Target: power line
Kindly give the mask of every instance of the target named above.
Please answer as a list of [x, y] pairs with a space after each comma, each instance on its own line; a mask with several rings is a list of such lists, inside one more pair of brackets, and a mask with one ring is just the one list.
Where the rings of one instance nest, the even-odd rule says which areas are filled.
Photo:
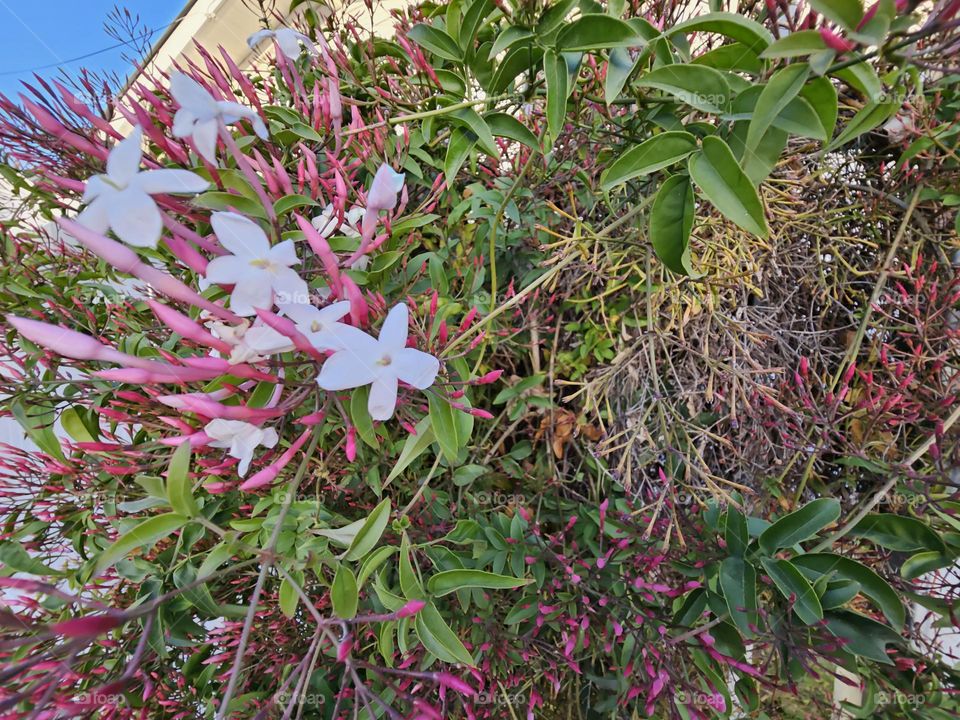
[[89, 53], [68, 59], [43, 65], [17, 70], [0, 71], [0, 77], [7, 76], [24, 74], [59, 67], [90, 58], [131, 44], [139, 40], [150, 37], [155, 33], [159, 31], [164, 31], [180, 21], [181, 18], [177, 18], [167, 25], [154, 29], [146, 31], [141, 35]]

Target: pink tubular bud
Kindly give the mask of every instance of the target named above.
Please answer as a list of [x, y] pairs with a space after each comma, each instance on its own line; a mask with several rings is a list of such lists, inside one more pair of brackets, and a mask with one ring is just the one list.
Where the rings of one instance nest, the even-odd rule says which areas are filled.
[[395, 617], [398, 619], [414, 616], [427, 604], [422, 600], [415, 599], [409, 601], [395, 613]]
[[819, 32], [825, 44], [830, 48], [840, 53], [849, 52], [855, 48], [856, 44], [845, 39], [831, 30], [826, 28], [820, 28]]
[[55, 634], [71, 638], [87, 638], [99, 636], [117, 627], [121, 623], [118, 618], [107, 615], [91, 615], [72, 619], [51, 625], [50, 630]]
[[336, 297], [341, 297], [342, 293], [338, 260], [324, 237], [315, 229], [311, 223], [299, 214], [295, 214], [295, 219], [311, 247], [320, 259], [325, 269], [332, 293]]
[[477, 309], [474, 306], [467, 314], [464, 318], [459, 328], [459, 332], [463, 332], [470, 327], [476, 317], [478, 313]]
[[210, 418], [218, 418], [232, 420], [241, 420], [253, 423], [257, 423], [283, 415], [286, 411], [280, 408], [266, 409], [252, 408], [245, 405], [228, 406], [205, 397], [194, 394], [184, 395], [165, 395], [157, 398], [160, 402], [168, 406]]
[[303, 432], [297, 439], [278, 459], [262, 470], [259, 471], [239, 486], [241, 491], [249, 491], [271, 483], [274, 481], [280, 472], [293, 458], [303, 445], [310, 435], [312, 431], [309, 429]]
[[348, 635], [339, 645], [337, 655], [337, 662], [345, 662], [350, 656], [353, 646], [353, 639], [352, 635]]
[[462, 680], [448, 673], [440, 672], [435, 676], [438, 683], [442, 686], [448, 688], [464, 695], [472, 697], [477, 693], [472, 687]]
[[503, 375], [503, 370], [502, 369], [489, 372], [470, 383], [476, 385], [490, 384], [497, 381]]
[[213, 348], [222, 353], [229, 354], [233, 348], [226, 342], [215, 337], [202, 326], [187, 316], [168, 306], [148, 298], [147, 303], [159, 320], [165, 324], [169, 329], [183, 337], [208, 347]]
[[487, 411], [478, 408], [474, 408], [469, 411], [472, 416], [483, 419], [493, 419], [494, 415]]
[[185, 384], [189, 382], [207, 381], [215, 378], [222, 374], [221, 372], [197, 368], [189, 368], [173, 366], [169, 366], [164, 370], [148, 370], [140, 368], [119, 368], [97, 371], [92, 375], [105, 380], [127, 384]]
[[356, 458], [357, 449], [356, 442], [356, 429], [354, 426], [350, 426], [347, 430], [345, 442], [345, 454], [348, 461], [353, 462]]
[[359, 287], [356, 284], [348, 275], [343, 275], [343, 286], [347, 297], [351, 304], [351, 308], [350, 313], [353, 324], [357, 327], [362, 327], [368, 324], [368, 306]]

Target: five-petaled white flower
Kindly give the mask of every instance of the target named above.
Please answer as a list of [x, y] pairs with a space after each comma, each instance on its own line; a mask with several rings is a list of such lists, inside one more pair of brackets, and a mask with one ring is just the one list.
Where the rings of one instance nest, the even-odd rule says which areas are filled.
[[220, 243], [233, 254], [218, 257], [210, 262], [206, 271], [206, 277], [210, 282], [235, 285], [230, 297], [230, 309], [239, 316], [255, 316], [257, 308], [267, 310], [273, 308], [274, 292], [280, 303], [308, 302], [309, 295], [308, 286], [290, 266], [301, 263], [296, 254], [293, 240], [287, 240], [272, 246], [263, 230], [254, 222], [234, 212], [217, 212], [212, 215], [211, 224]]
[[309, 37], [293, 29], [284, 27], [276, 30], [263, 29], [254, 33], [248, 37], [247, 44], [251, 49], [255, 49], [258, 44], [267, 38], [274, 38], [284, 56], [292, 60], [297, 60], [305, 49], [312, 55], [318, 54]]
[[339, 335], [345, 346], [326, 360], [321, 369], [317, 381], [321, 388], [330, 391], [344, 390], [371, 384], [368, 407], [371, 417], [376, 420], [387, 420], [392, 416], [396, 405], [399, 380], [422, 390], [432, 385], [439, 370], [439, 360], [432, 355], [406, 346], [408, 334], [408, 311], [406, 305], [401, 303], [393, 307], [386, 317], [377, 339], [353, 327]]
[[272, 355], [293, 350], [295, 346], [289, 338], [257, 319], [252, 325], [245, 319], [240, 325], [231, 325], [217, 321], [208, 324], [212, 332], [220, 339], [232, 346], [232, 350], [228, 360], [231, 365], [252, 362], [259, 362]]
[[234, 123], [245, 118], [250, 121], [257, 135], [263, 139], [268, 138], [268, 131], [263, 121], [256, 112], [235, 102], [217, 100], [196, 81], [182, 73], [173, 73], [170, 79], [170, 93], [180, 106], [175, 115], [172, 130], [173, 137], [181, 138], [192, 136], [197, 152], [212, 164], [216, 164], [216, 143], [221, 122], [225, 125]]
[[243, 421], [219, 419], [214, 419], [205, 426], [204, 431], [211, 439], [210, 446], [218, 448], [226, 448], [230, 456], [239, 459], [238, 473], [241, 477], [245, 476], [253, 457], [254, 452], [259, 444], [267, 448], [273, 448], [279, 440], [276, 430], [272, 428], [265, 429]]
[[130, 135], [113, 147], [108, 156], [106, 174], [97, 175], [87, 180], [82, 201], [88, 205], [77, 218], [78, 222], [96, 232], [103, 233], [110, 229], [125, 243], [139, 247], [155, 247], [161, 235], [163, 226], [161, 213], [151, 195], [163, 193], [199, 193], [209, 188], [209, 182], [193, 172], [181, 169], [160, 169], [140, 171], [142, 131], [138, 125]]
[[313, 226], [324, 239], [336, 233], [338, 235], [351, 238], [360, 236], [358, 224], [363, 216], [365, 211], [362, 207], [356, 206], [344, 214], [343, 223], [339, 221], [337, 213], [332, 203], [326, 206], [320, 214], [313, 218], [311, 222]]
[[339, 301], [321, 309], [309, 303], [295, 303], [287, 304], [279, 303], [280, 310], [295, 323], [297, 328], [315, 348], [323, 352], [342, 350], [345, 346], [344, 338], [352, 333], [363, 332], [338, 321], [350, 312], [350, 301]]

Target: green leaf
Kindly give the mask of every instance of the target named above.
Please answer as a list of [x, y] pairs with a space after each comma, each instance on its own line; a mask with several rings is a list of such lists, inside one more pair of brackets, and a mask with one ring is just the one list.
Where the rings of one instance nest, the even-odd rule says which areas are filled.
[[863, 10], [860, 0], [810, 0], [809, 4], [815, 10], [826, 18], [838, 24], [848, 31], [855, 30], [863, 18]]
[[728, 611], [735, 624], [746, 637], [752, 637], [754, 633], [750, 626], [757, 626], [758, 620], [757, 615], [756, 574], [753, 566], [738, 557], [728, 557], [721, 563], [719, 575], [720, 587], [723, 593]]
[[515, 44], [522, 41], [528, 40], [533, 37], [533, 32], [529, 29], [516, 26], [510, 26], [498, 34], [489, 53], [489, 58], [492, 59]]
[[274, 212], [279, 217], [289, 212], [294, 209], [309, 206], [313, 206], [317, 204], [313, 199], [304, 195], [295, 194], [285, 196], [276, 201], [274, 205]]
[[899, 101], [877, 104], [869, 104], [865, 106], [849, 121], [841, 132], [831, 143], [827, 149], [829, 150], [841, 147], [852, 140], [872, 130], [886, 121], [902, 106]]
[[175, 512], [188, 517], [196, 517], [199, 513], [199, 509], [193, 495], [189, 472], [191, 456], [191, 448], [189, 443], [182, 443], [173, 454], [168, 470], [166, 486], [168, 501]]
[[415, 427], [416, 434], [408, 436], [395, 465], [386, 479], [385, 486], [397, 477], [436, 440], [434, 434], [429, 415], [419, 421]]
[[755, 105], [753, 117], [749, 125], [746, 140], [747, 151], [753, 151], [759, 144], [767, 130], [800, 92], [810, 73], [809, 66], [804, 63], [790, 65], [776, 72], [764, 87]]
[[789, 600], [793, 595], [794, 599], [793, 610], [804, 623], [811, 625], [820, 621], [823, 617], [823, 611], [818, 597], [812, 586], [795, 566], [786, 560], [778, 560], [763, 558], [761, 560], [763, 567], [783, 596]]
[[844, 649], [856, 655], [885, 664], [894, 665], [886, 651], [887, 645], [894, 644], [903, 645], [902, 637], [889, 627], [862, 615], [849, 611], [835, 610], [825, 613], [826, 627], [834, 635], [847, 641], [844, 645]]
[[477, 35], [484, 22], [496, 7], [492, 0], [473, 0], [463, 17], [459, 33], [459, 39], [460, 47], [465, 51], [472, 49], [476, 41]]
[[7, 570], [27, 573], [39, 576], [53, 576], [62, 574], [61, 572], [49, 567], [33, 556], [16, 540], [0, 542], [0, 565]]
[[415, 618], [415, 630], [423, 646], [431, 653], [443, 662], [452, 663], [460, 663], [468, 666], [475, 667], [476, 663], [461, 641], [445, 622], [437, 609], [433, 604], [428, 602], [417, 614]]
[[756, 189], [737, 162], [731, 150], [723, 140], [715, 136], [709, 136], [703, 139], [701, 153], [691, 156], [688, 164], [691, 177], [706, 197], [722, 214], [745, 230], [763, 238], [767, 237], [768, 231], [763, 207]]
[[734, 556], [741, 557], [745, 555], [749, 541], [749, 537], [746, 518], [737, 508], [730, 506], [725, 515], [724, 536], [727, 552]]
[[720, 70], [728, 70], [736, 72], [744, 72], [754, 75], [762, 74], [764, 65], [755, 51], [739, 42], [736, 42], [720, 46], [702, 54], [691, 60], [691, 64], [709, 67]]
[[833, 134], [838, 116], [838, 98], [836, 89], [827, 77], [817, 77], [807, 82], [800, 94], [810, 105], [819, 118], [821, 127], [823, 128], [826, 141], [829, 141]]
[[731, 94], [729, 83], [722, 72], [709, 67], [677, 64], [659, 67], [639, 77], [635, 83], [638, 87], [650, 87], [664, 91], [676, 97], [679, 101], [705, 112], [717, 114], [723, 113], [730, 102]]
[[814, 575], [814, 579], [818, 576], [829, 575], [856, 582], [864, 595], [874, 602], [891, 624], [898, 630], [903, 627], [906, 616], [902, 602], [892, 587], [871, 569], [852, 559], [828, 553], [807, 553], [796, 557], [792, 561], [800, 570]]
[[526, 585], [534, 581], [530, 579], [524, 579], [471, 569], [456, 569], [438, 573], [429, 578], [427, 588], [430, 593], [437, 596], [442, 596], [463, 589], [472, 588], [495, 589], [512, 589]]
[[562, 130], [566, 114], [567, 88], [567, 64], [563, 57], [550, 48], [543, 57], [544, 74], [546, 81], [547, 105], [547, 123], [549, 139], [548, 145], [552, 145], [552, 141], [557, 138]]
[[96, 442], [98, 438], [94, 437], [89, 428], [85, 425], [78, 409], [73, 406], [64, 410], [59, 417], [61, 425], [74, 441], [81, 442]]
[[451, 115], [451, 119], [461, 124], [476, 135], [478, 146], [485, 152], [493, 157], [499, 157], [499, 151], [490, 128], [479, 114], [471, 108], [464, 108], [457, 111]]
[[860, 593], [862, 588], [859, 583], [851, 580], [843, 580], [829, 583], [820, 599], [822, 606], [825, 610], [843, 606], [849, 602]]
[[614, 160], [601, 176], [601, 186], [603, 190], [608, 190], [615, 186], [640, 176], [646, 175], [673, 164], [685, 158], [697, 149], [696, 137], [684, 131], [669, 131], [658, 134], [631, 148]]
[[760, 57], [769, 59], [788, 58], [813, 54], [825, 50], [827, 46], [818, 30], [805, 30], [791, 33], [775, 41], [760, 53]]
[[637, 47], [643, 44], [643, 40], [629, 23], [604, 14], [586, 14], [564, 27], [557, 36], [556, 47], [563, 52], [576, 51], [589, 52], [609, 48], [629, 46]]
[[293, 584], [285, 576], [281, 582], [278, 595], [279, 605], [281, 611], [286, 617], [291, 618], [294, 616], [299, 600], [299, 596]]
[[374, 509], [366, 519], [350, 545], [344, 556], [344, 560], [349, 561], [357, 560], [363, 557], [373, 549], [379, 541], [388, 523], [391, 512], [391, 502], [389, 498], [384, 498]]
[[771, 554], [781, 548], [789, 548], [811, 537], [839, 518], [841, 510], [839, 501], [832, 498], [820, 498], [779, 519], [760, 534], [759, 544], [764, 553]]
[[377, 548], [364, 558], [357, 576], [358, 587], [362, 587], [368, 577], [374, 572], [390, 557], [399, 550], [396, 546], [389, 545]]
[[119, 537], [116, 541], [100, 554], [96, 563], [96, 575], [101, 573], [134, 550], [142, 546], [151, 547], [162, 538], [167, 537], [181, 528], [188, 522], [189, 518], [178, 513], [167, 513], [146, 519]]
[[578, 0], [559, 0], [556, 2], [552, 3], [543, 10], [538, 19], [536, 29], [539, 36], [548, 36], [555, 31], [559, 29], [563, 21], [573, 8], [577, 4]]
[[334, 614], [340, 619], [352, 619], [357, 613], [359, 599], [357, 581], [353, 571], [345, 564], [341, 564], [338, 568], [331, 587], [331, 600]]
[[679, 23], [664, 33], [669, 36], [681, 32], [685, 33], [698, 32], [714, 32], [731, 38], [758, 53], [775, 40], [767, 29], [757, 22], [739, 14], [724, 12], [711, 12]]
[[884, 96], [882, 82], [873, 67], [866, 63], [858, 63], [830, 73], [835, 77], [839, 78], [860, 92], [873, 103], [880, 103]]
[[476, 143], [476, 136], [462, 128], [453, 128], [447, 146], [447, 150], [444, 162], [444, 173], [447, 186], [452, 188], [460, 169], [469, 156]]
[[955, 561], [953, 558], [946, 554], [935, 551], [927, 551], [914, 554], [904, 562], [901, 568], [900, 573], [903, 578], [907, 580], [913, 580], [929, 572], [952, 565]]
[[410, 39], [439, 57], [456, 62], [463, 61], [462, 52], [456, 42], [444, 31], [425, 24], [417, 24], [412, 27], [407, 35]]
[[923, 551], [933, 551], [942, 552], [945, 548], [939, 536], [920, 520], [910, 517], [891, 514], [868, 514], [847, 534], [865, 538], [876, 544], [888, 549], [902, 552]]
[[[350, 406], [350, 416], [359, 436], [363, 442], [373, 449], [379, 449], [379, 441], [375, 432], [372, 419], [368, 411], [369, 386], [364, 386], [353, 391]], [[378, 255], [374, 262], [382, 256]]]
[[483, 116], [494, 137], [505, 137], [532, 148], [538, 147], [539, 143], [537, 137], [524, 125], [514, 117], [504, 112], [491, 112]]
[[689, 246], [689, 238], [694, 216], [694, 200], [693, 191], [689, 178], [685, 175], [674, 175], [662, 183], [652, 205], [649, 221], [649, 236], [656, 255], [670, 270], [681, 275], [696, 276], [691, 264]]
[[455, 416], [457, 412], [448, 401], [438, 396], [431, 394], [428, 399], [429, 415], [432, 428], [443, 455], [452, 466], [456, 463], [460, 447]]
[[509, 49], [495, 71], [490, 84], [489, 91], [493, 93], [502, 93], [518, 75], [526, 71], [535, 71], [540, 67], [540, 63], [544, 53], [542, 49], [525, 42]]
[[233, 209], [240, 213], [254, 216], [266, 220], [266, 212], [259, 201], [240, 195], [219, 191], [210, 191], [195, 197], [191, 203], [197, 207], [217, 211]]
[[608, 61], [604, 87], [605, 100], [608, 105], [612, 104], [620, 95], [629, 77], [636, 66], [636, 62], [631, 56], [629, 51], [624, 48], [612, 48], [608, 54]]
[[399, 577], [401, 589], [405, 597], [409, 599], [422, 598], [424, 593], [415, 569], [410, 558], [410, 549], [409, 540], [406, 534], [404, 533], [401, 540], [399, 564]]

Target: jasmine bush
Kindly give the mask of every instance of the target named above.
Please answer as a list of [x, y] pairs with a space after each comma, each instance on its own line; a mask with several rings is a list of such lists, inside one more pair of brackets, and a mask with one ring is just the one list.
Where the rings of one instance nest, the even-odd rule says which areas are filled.
[[38, 449], [3, 448], [0, 709], [8, 717], [655, 717], [670, 718], [827, 716], [833, 675], [842, 667], [865, 694], [858, 717], [951, 717], [957, 677], [919, 625], [952, 626], [956, 579], [946, 572], [960, 553], [956, 508], [956, 264], [956, 83], [946, 62], [957, 41], [957, 1], [924, 9], [884, 0], [866, 9], [851, 0], [700, 6], [562, 0], [553, 4], [455, 0], [396, 11], [392, 37], [370, 37], [368, 20], [295, 0], [296, 26], [258, 32], [249, 42], [271, 48], [261, 66], [245, 72], [225, 53], [199, 47], [203, 63], [137, 79], [106, 116], [88, 106], [66, 83], [38, 81], [19, 102], [0, 99], [4, 176], [22, 204], [3, 226], [3, 406]]

